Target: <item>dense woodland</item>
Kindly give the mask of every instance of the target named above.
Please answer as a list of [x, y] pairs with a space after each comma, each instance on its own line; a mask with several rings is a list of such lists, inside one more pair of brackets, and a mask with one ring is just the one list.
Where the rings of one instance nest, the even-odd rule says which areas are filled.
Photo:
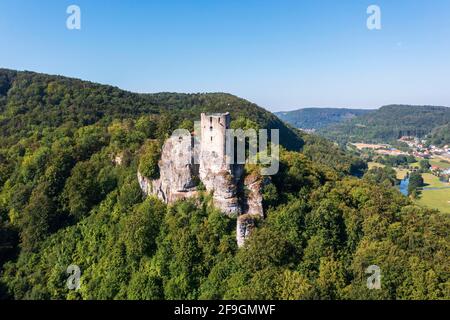
[[[0, 296], [4, 299], [450, 299], [450, 216], [416, 206], [393, 187], [390, 173], [368, 171], [365, 163], [321, 138], [299, 134], [268, 112], [251, 103], [228, 94], [134, 94], [116, 88], [62, 77], [0, 69]], [[241, 249], [237, 248], [235, 237], [236, 218], [228, 218], [212, 206], [210, 195], [203, 193], [199, 198], [167, 205], [154, 198], [144, 198], [136, 178], [138, 167], [149, 177], [156, 177], [160, 146], [173, 129], [180, 127], [190, 128], [202, 111], [230, 111], [234, 122], [254, 123], [263, 128], [280, 128], [281, 135], [280, 171], [264, 189], [264, 204], [267, 216]], [[371, 265], [380, 266], [382, 274], [382, 290], [368, 290], [366, 268]], [[80, 266], [82, 273], [80, 290], [68, 290], [66, 268], [73, 264]]]
[[320, 129], [352, 119], [356, 117], [373, 111], [374, 110], [359, 109], [331, 108], [305, 108], [286, 112], [276, 112], [275, 114], [281, 119], [297, 128], [308, 129]]
[[439, 147], [443, 147], [446, 145], [450, 145], [450, 124], [445, 124], [447, 125], [437, 127], [431, 132], [427, 138], [427, 143], [431, 145], [434, 145]]
[[403, 136], [407, 136], [424, 137], [432, 132], [436, 128], [450, 123], [450, 108], [445, 107], [429, 106], [392, 105], [382, 107], [379, 109], [356, 117], [350, 120], [337, 124], [326, 127], [318, 131], [320, 134], [341, 144], [348, 142], [362, 142], [389, 143], [398, 139]]

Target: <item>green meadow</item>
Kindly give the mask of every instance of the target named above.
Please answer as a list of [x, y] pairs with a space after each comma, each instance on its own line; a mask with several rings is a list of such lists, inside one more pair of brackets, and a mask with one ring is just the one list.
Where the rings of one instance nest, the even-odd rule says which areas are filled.
[[[423, 190], [419, 199], [416, 200], [416, 203], [420, 205], [439, 210], [444, 213], [450, 213], [450, 188], [449, 189], [429, 190]], [[438, 177], [428, 173], [422, 175], [424, 179], [425, 188], [441, 188], [450, 187], [450, 184], [441, 182]], [[409, 171], [409, 169], [395, 168], [397, 175], [397, 179], [403, 180]], [[443, 168], [447, 165], [450, 169], [450, 164], [435, 159], [430, 161], [431, 164]], [[384, 167], [384, 165], [374, 162], [369, 162], [368, 165], [369, 169], [377, 167]], [[410, 165], [413, 167], [420, 167], [418, 162]]]
[[422, 191], [421, 198], [415, 201], [419, 204], [430, 208], [437, 209], [444, 213], [450, 213], [450, 189], [442, 189], [440, 190], [426, 190]]
[[[446, 189], [430, 190], [424, 189], [421, 194], [421, 197], [415, 201], [419, 204], [432, 208], [437, 209], [445, 213], [450, 213], [450, 188]], [[439, 178], [431, 174], [423, 174], [424, 181], [426, 185], [426, 188], [441, 188], [450, 187], [449, 183], [440, 182]]]

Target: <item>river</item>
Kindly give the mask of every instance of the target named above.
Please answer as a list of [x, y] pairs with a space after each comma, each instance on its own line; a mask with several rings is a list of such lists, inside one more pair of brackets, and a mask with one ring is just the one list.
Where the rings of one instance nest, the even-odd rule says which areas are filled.
[[400, 181], [399, 189], [400, 191], [403, 195], [408, 196], [409, 177], [408, 177]]

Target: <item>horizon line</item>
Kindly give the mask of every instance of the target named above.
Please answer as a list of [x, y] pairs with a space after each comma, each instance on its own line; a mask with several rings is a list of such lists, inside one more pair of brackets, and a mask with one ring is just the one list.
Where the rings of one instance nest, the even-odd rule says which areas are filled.
[[293, 107], [292, 109], [279, 111], [271, 111], [265, 106], [257, 104], [257, 103], [233, 93], [224, 91], [204, 92], [191, 92], [169, 91], [142, 92], [138, 91], [134, 91], [120, 87], [120, 86], [109, 83], [105, 83], [97, 82], [93, 80], [85, 79], [79, 77], [55, 73], [50, 73], [38, 71], [29, 70], [25, 69], [13, 69], [6, 67], [0, 67], [0, 69], [16, 72], [25, 72], [45, 75], [50, 76], [62, 77], [85, 82], [89, 82], [94, 84], [114, 87], [126, 92], [130, 93], [146, 95], [167, 93], [182, 94], [229, 94], [239, 98], [255, 104], [265, 109], [274, 114], [281, 113], [285, 113], [298, 111], [308, 109], [325, 109], [348, 110], [367, 110], [371, 111], [378, 110], [383, 107], [388, 106], [400, 105], [403, 106], [412, 106], [435, 107], [443, 107], [448, 108], [448, 106], [440, 105], [442, 106], [434, 105], [413, 104], [409, 103], [396, 103], [388, 104], [376, 107], [371, 106], [369, 107], [357, 107], [351, 106], [341, 107], [319, 106], [315, 106]]

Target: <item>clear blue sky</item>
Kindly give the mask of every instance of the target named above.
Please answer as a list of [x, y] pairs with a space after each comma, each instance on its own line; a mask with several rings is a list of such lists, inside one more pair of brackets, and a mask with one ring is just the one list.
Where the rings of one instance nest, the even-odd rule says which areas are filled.
[[[0, 0], [0, 67], [65, 75], [117, 86], [127, 90], [139, 92], [229, 92], [250, 100], [272, 111], [286, 110], [307, 106], [362, 107], [369, 108], [394, 103], [450, 105], [450, 0], [291, 0], [151, 0], [147, 1], [91, 0]], [[366, 28], [366, 8], [372, 4], [380, 5], [382, 12], [382, 30], [372, 32]], [[66, 9], [71, 3], [81, 7], [81, 30], [67, 30], [66, 25]]]

